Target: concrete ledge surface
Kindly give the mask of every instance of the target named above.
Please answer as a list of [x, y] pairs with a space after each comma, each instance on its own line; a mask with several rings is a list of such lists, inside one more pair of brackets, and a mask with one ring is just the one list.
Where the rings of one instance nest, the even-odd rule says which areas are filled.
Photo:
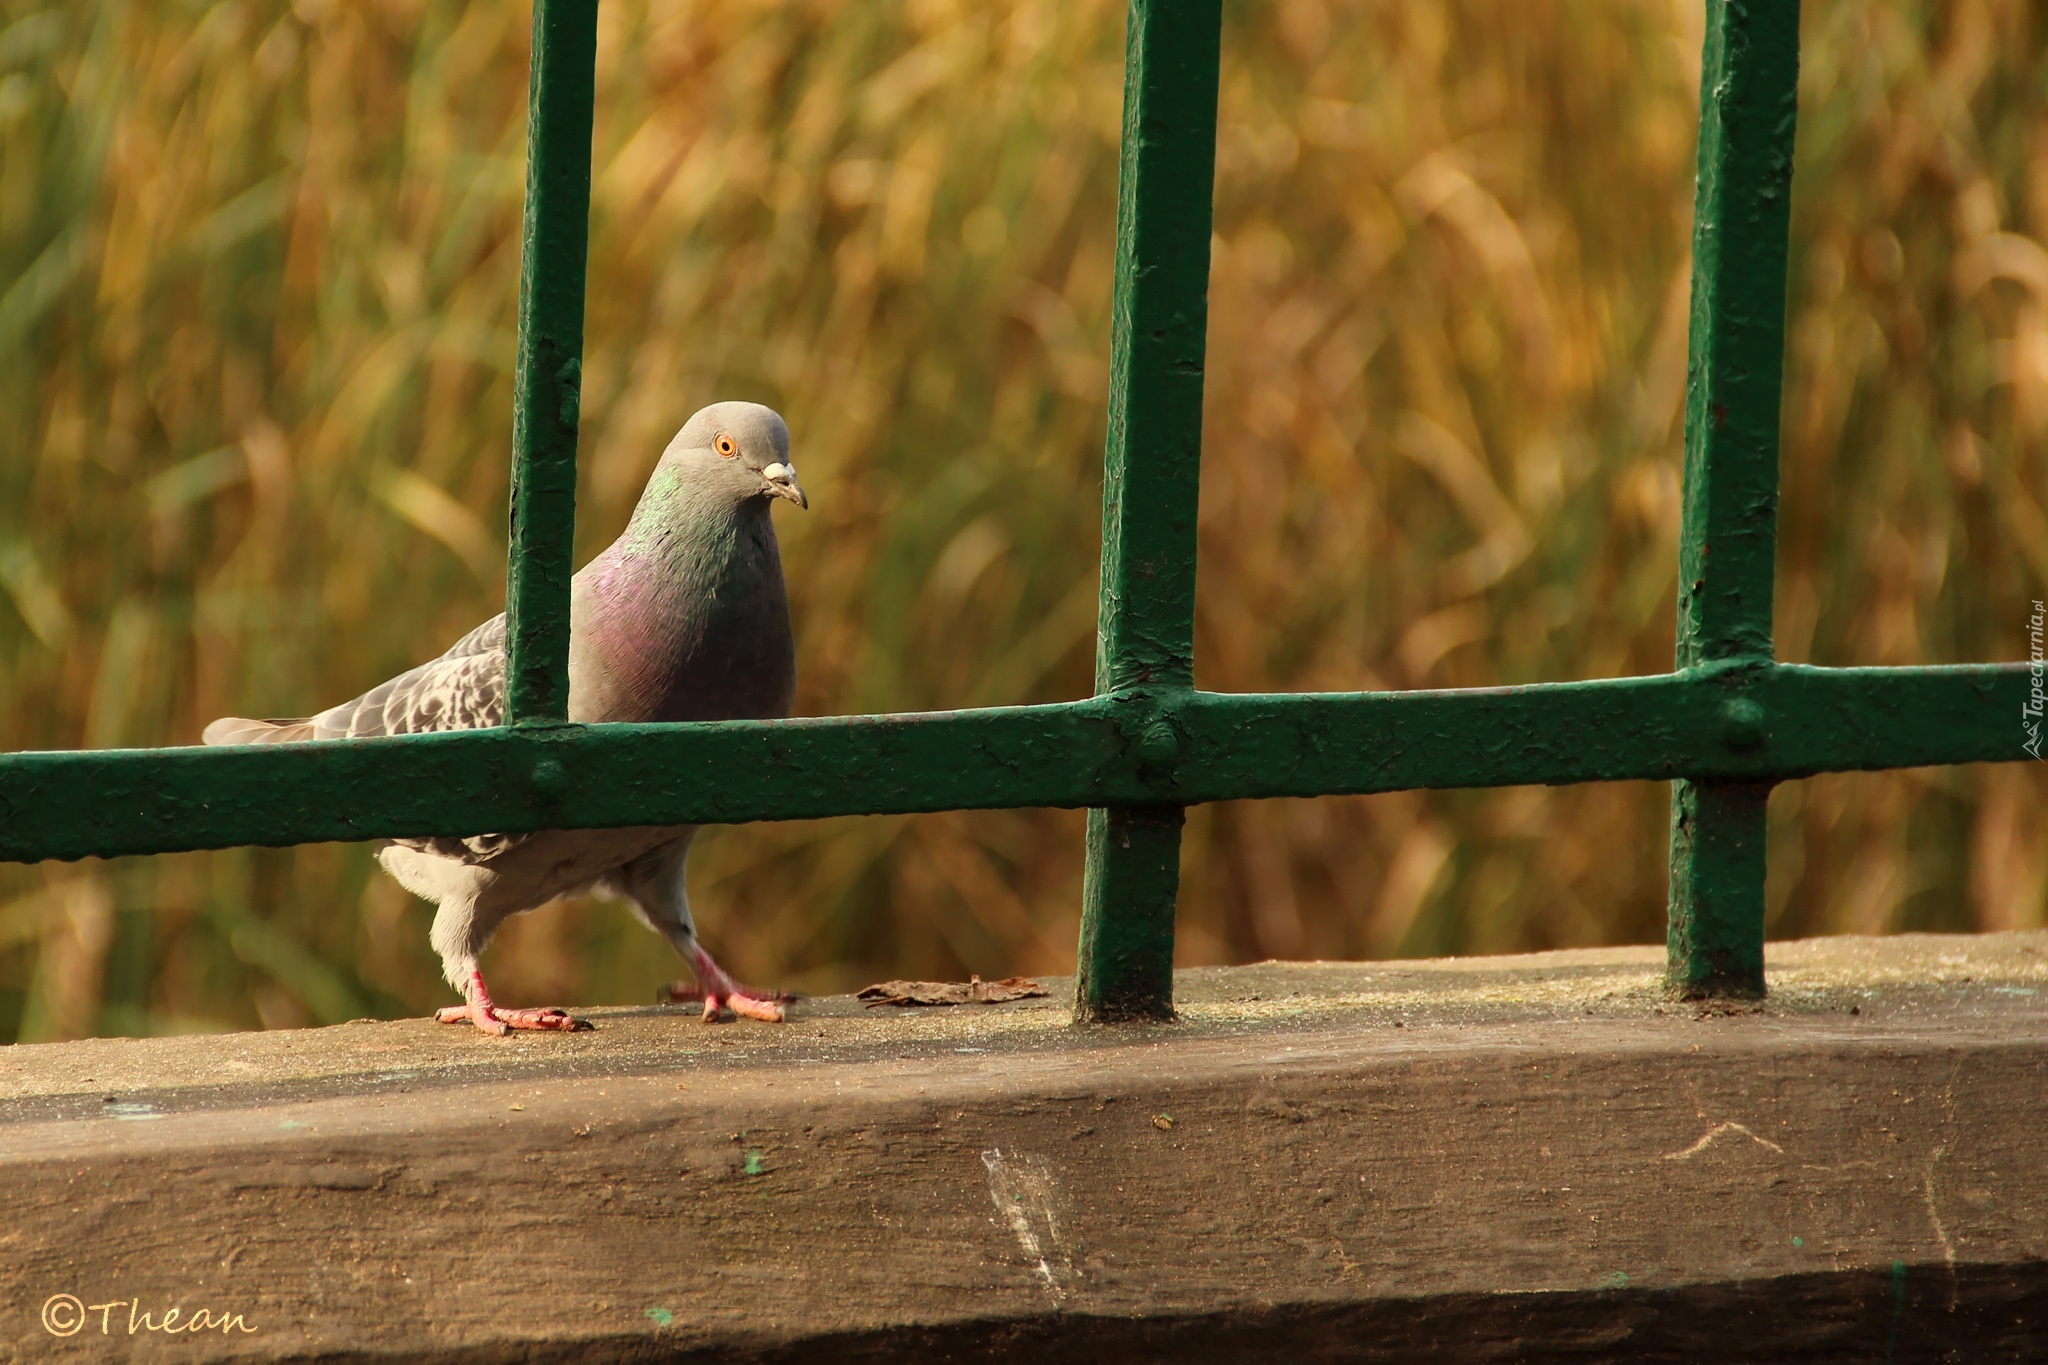
[[1431, 962], [1274, 965], [1181, 973], [1181, 1024], [1133, 1029], [1072, 1029], [1063, 995], [999, 1006], [877, 1012], [840, 997], [800, 1004], [787, 1025], [703, 1025], [684, 1009], [592, 1009], [592, 1032], [493, 1039], [419, 1020], [278, 1033], [26, 1046], [0, 1050], [0, 1359], [497, 1360], [723, 1359], [2018, 1359], [2048, 1350], [2048, 933], [1820, 940], [1771, 946], [1772, 999], [1748, 1009], [1674, 1006], [1660, 994], [1661, 950], [1634, 948]]

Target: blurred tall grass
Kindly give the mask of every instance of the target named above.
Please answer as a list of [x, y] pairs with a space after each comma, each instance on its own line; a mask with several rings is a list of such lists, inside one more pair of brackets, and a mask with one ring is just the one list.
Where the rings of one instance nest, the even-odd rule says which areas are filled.
[[[298, 714], [346, 697], [435, 650], [500, 605], [528, 13], [513, 0], [0, 0], [0, 748], [185, 744], [217, 713]], [[1285, 0], [1227, 6], [1201, 545], [1198, 676], [1212, 690], [1459, 686], [1664, 671], [1671, 654], [1690, 191], [1700, 28], [1697, 0]], [[581, 527], [585, 554], [615, 535], [667, 434], [705, 400], [754, 397], [788, 414], [814, 512], [781, 519], [800, 638], [800, 711], [810, 714], [1057, 700], [1089, 690], [1123, 11], [1113, 0], [605, 0], [601, 20]], [[2048, 21], [2029, 0], [1808, 0], [1792, 286], [1778, 638], [1786, 660], [1893, 664], [2021, 657], [2029, 602], [2048, 588]], [[1640, 784], [1211, 806], [1192, 813], [1184, 858], [1183, 961], [1497, 951], [1661, 936], [1667, 794]], [[319, 846], [0, 870], [0, 1039], [274, 1026], [421, 1010], [446, 997], [425, 942], [427, 909], [376, 874], [364, 848]], [[695, 891], [709, 938], [745, 976], [817, 990], [888, 976], [1069, 967], [1081, 870], [1078, 815], [1025, 811], [760, 826], [706, 838]], [[2033, 765], [1794, 782], [1773, 798], [1772, 934], [2038, 925], [2048, 893], [2048, 783]], [[501, 999], [642, 1001], [675, 964], [615, 907], [576, 904], [519, 921], [491, 953]]]

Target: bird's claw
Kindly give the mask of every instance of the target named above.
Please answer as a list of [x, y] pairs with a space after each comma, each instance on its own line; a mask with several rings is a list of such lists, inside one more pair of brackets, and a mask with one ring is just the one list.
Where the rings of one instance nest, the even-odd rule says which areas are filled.
[[723, 997], [707, 993], [704, 1003], [704, 1021], [710, 1023], [721, 1022], [721, 1006], [731, 1010], [735, 1016], [750, 1018], [765, 1022], [781, 1023], [786, 1019], [786, 1008], [781, 998], [758, 997], [734, 991]]
[[469, 1023], [488, 1036], [504, 1036], [513, 1030], [554, 1031], [573, 1031], [585, 1026], [582, 1022], [559, 1008], [505, 1009], [486, 1003], [474, 1003], [467, 1005], [441, 1008], [436, 1015], [437, 1021], [446, 1024]]
[[722, 1022], [727, 1009], [736, 1017], [750, 1018], [764, 1022], [785, 1022], [786, 1007], [801, 997], [791, 992], [761, 992], [728, 980], [723, 990], [710, 990], [678, 982], [666, 985], [658, 999], [669, 1004], [703, 1002], [703, 1022], [710, 1023]]

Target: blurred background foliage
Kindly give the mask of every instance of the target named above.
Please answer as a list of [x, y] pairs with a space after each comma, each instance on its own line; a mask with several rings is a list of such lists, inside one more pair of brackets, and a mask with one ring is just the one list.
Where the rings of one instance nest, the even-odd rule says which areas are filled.
[[[423, 659], [500, 606], [528, 14], [515, 0], [0, 0], [0, 747], [190, 744], [213, 715], [308, 713]], [[1226, 13], [1201, 556], [1198, 676], [1217, 691], [1465, 686], [1664, 671], [1671, 653], [1691, 174], [1701, 23], [1698, 0], [1233, 0]], [[814, 512], [780, 518], [798, 623], [803, 714], [1069, 699], [1089, 691], [1123, 19], [1116, 0], [605, 0], [601, 20], [581, 525], [585, 555], [615, 535], [667, 435], [704, 401], [746, 396], [786, 412]], [[1793, 256], [1778, 638], [1782, 658], [1829, 664], [2016, 659], [2048, 563], [2048, 19], [2031, 0], [1808, 0]], [[1215, 805], [1192, 812], [1183, 864], [1182, 961], [1471, 953], [1661, 938], [1667, 807], [1660, 784]], [[0, 1039], [273, 1026], [422, 1011], [448, 997], [425, 941], [428, 913], [347, 846], [0, 868]], [[694, 892], [710, 942], [747, 978], [822, 991], [876, 978], [1069, 969], [1082, 861], [1078, 814], [1024, 811], [771, 825], [716, 832], [700, 844]], [[2035, 764], [1792, 782], [1772, 800], [1771, 934], [2035, 926], [2048, 893], [2048, 782]], [[577, 903], [516, 922], [490, 953], [501, 1000], [643, 1002], [677, 964], [617, 907]]]

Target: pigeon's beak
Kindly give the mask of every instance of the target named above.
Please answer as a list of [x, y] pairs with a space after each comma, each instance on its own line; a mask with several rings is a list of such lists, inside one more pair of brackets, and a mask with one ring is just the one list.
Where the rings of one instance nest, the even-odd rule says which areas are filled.
[[771, 496], [786, 498], [803, 509], [808, 509], [808, 499], [797, 480], [794, 469], [788, 464], [778, 462], [769, 465], [762, 471]]

